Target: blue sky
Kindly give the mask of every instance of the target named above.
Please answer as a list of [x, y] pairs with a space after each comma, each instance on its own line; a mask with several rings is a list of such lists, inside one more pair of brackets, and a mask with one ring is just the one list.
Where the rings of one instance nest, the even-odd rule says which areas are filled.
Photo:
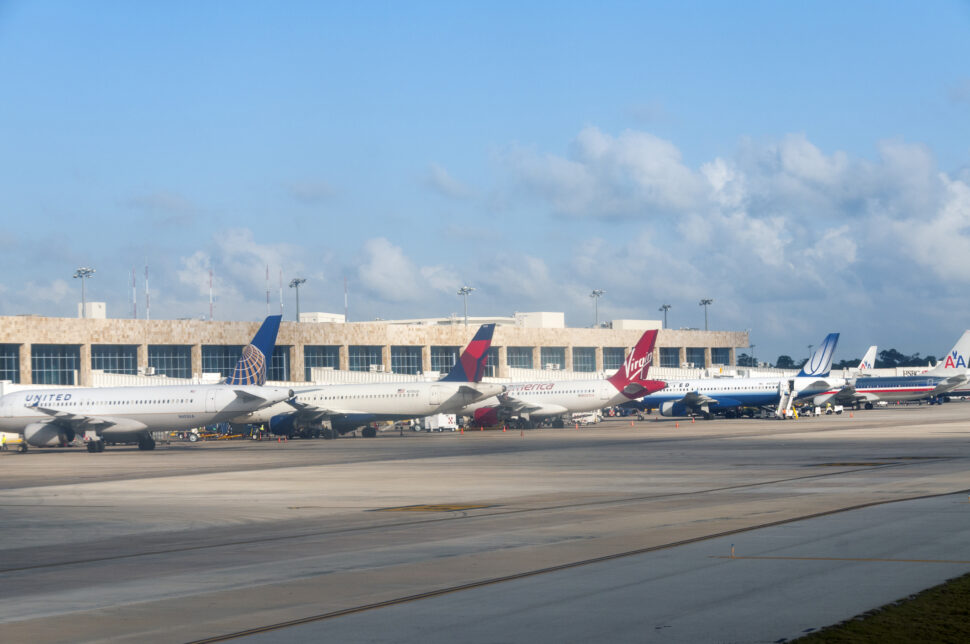
[[[712, 328], [750, 329], [759, 357], [795, 354], [833, 330], [843, 332], [838, 358], [858, 356], [870, 344], [940, 355], [970, 323], [970, 7], [967, 3], [808, 2], [626, 3], [248, 3], [0, 2], [0, 298], [0, 314], [73, 315], [80, 288], [70, 276], [80, 264], [96, 267], [88, 297], [107, 302], [111, 316], [129, 316], [129, 270], [151, 265], [152, 317], [195, 317], [208, 313], [208, 269], [214, 271], [217, 319], [259, 319], [265, 312], [265, 271], [269, 264], [277, 303], [278, 276], [304, 276], [301, 309], [341, 312], [345, 277], [350, 291], [350, 319], [440, 316], [462, 311], [456, 288], [465, 282], [479, 289], [469, 299], [470, 313], [494, 315], [533, 310], [564, 310], [571, 327], [592, 324], [591, 289], [601, 287], [600, 318], [658, 318], [660, 303], [671, 303], [670, 326], [703, 326], [702, 297], [712, 297]], [[285, 290], [287, 314], [294, 312], [292, 290]]]

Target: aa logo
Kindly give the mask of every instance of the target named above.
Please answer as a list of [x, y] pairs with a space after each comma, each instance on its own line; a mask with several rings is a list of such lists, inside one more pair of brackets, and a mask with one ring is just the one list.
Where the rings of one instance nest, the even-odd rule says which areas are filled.
[[963, 356], [956, 351], [954, 351], [946, 357], [944, 364], [944, 368], [952, 369], [961, 368], [966, 368], [967, 364]]

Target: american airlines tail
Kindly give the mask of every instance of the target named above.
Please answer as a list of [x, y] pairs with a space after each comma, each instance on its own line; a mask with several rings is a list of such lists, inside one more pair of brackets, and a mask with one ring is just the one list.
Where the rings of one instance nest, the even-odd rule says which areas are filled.
[[829, 375], [832, 365], [834, 353], [839, 337], [840, 333], [830, 333], [816, 349], [811, 355], [801, 370], [796, 377], [825, 377]]
[[488, 353], [495, 327], [495, 323], [482, 325], [462, 353], [459, 360], [455, 364], [450, 372], [439, 380], [458, 382], [481, 382], [487, 363]]
[[864, 371], [873, 370], [877, 352], [877, 345], [870, 346], [857, 367], [859, 371]]
[[251, 343], [245, 346], [242, 351], [242, 355], [224, 384], [232, 385], [264, 385], [266, 381], [268, 365], [273, 352], [282, 316], [276, 315], [267, 317], [257, 332]]
[[968, 356], [970, 356], [970, 330], [966, 330], [949, 353], [931, 370], [927, 372], [927, 375], [945, 377], [965, 374], [968, 366]]
[[645, 332], [617, 372], [607, 380], [627, 398], [635, 399], [664, 388], [666, 383], [659, 381], [646, 379], [653, 359], [653, 352], [658, 330], [650, 330]]

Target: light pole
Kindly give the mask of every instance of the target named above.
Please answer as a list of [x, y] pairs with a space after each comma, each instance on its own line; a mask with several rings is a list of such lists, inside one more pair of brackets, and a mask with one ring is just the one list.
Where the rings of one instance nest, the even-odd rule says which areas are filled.
[[463, 296], [464, 302], [464, 323], [467, 328], [468, 323], [467, 306], [467, 296], [476, 289], [472, 287], [465, 285], [458, 290], [457, 294]]
[[601, 289], [595, 289], [590, 293], [590, 297], [594, 300], [594, 309], [595, 313], [594, 324], [594, 328], [599, 328], [598, 317], [598, 299], [606, 292]]
[[704, 307], [705, 315], [705, 331], [709, 330], [708, 329], [708, 306], [713, 303], [713, 298], [705, 298], [700, 300], [699, 305]]
[[299, 294], [299, 289], [300, 285], [306, 282], [306, 279], [298, 277], [292, 279], [289, 283], [289, 287], [294, 288], [296, 292], [296, 321], [299, 322], [300, 309]]
[[81, 316], [82, 318], [86, 317], [86, 309], [85, 280], [94, 276], [95, 269], [87, 267], [80, 267], [74, 273], [73, 278], [81, 279], [82, 293], [82, 303]]
[[758, 365], [757, 361], [756, 359], [754, 350], [756, 346], [755, 344], [749, 343], [749, 348], [751, 351], [751, 362], [754, 363], [750, 366], [757, 367]]
[[672, 306], [669, 304], [663, 304], [658, 310], [663, 312], [664, 316], [664, 321], [663, 328], [667, 328], [667, 313]]

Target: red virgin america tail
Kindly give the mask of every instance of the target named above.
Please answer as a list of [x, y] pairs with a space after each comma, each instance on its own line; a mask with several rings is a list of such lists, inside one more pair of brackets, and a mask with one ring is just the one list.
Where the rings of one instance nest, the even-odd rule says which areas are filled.
[[647, 379], [647, 375], [653, 360], [653, 352], [658, 330], [648, 330], [643, 334], [635, 347], [626, 358], [618, 371], [607, 380], [626, 397], [632, 400], [662, 389], [666, 387], [666, 382]]

